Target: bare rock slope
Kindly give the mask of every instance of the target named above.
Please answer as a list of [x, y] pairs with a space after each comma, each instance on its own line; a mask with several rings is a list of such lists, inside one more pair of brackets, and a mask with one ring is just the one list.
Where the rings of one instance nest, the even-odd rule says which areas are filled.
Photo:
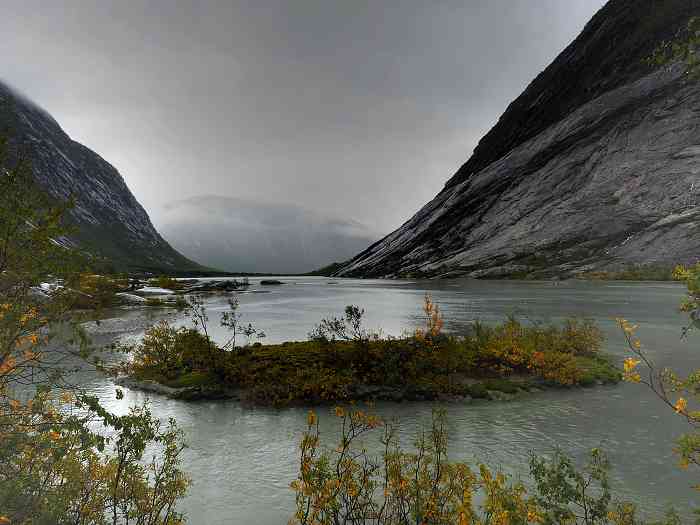
[[694, 262], [700, 258], [700, 80], [689, 78], [682, 63], [653, 70], [642, 60], [662, 41], [673, 37], [692, 16], [700, 15], [700, 2], [692, 0], [611, 0], [588, 24], [578, 38], [512, 103], [494, 128], [480, 142], [472, 156], [448, 182], [443, 190], [400, 228], [355, 257], [338, 273], [348, 276], [387, 276], [410, 275], [437, 276], [565, 276], [588, 270], [618, 269], [629, 264], [665, 265]]
[[86, 250], [107, 259], [117, 270], [163, 272], [172, 273], [203, 270], [201, 266], [187, 259], [171, 247], [154, 228], [147, 213], [135, 198], [116, 169], [92, 150], [72, 140], [49, 114], [0, 81], [0, 133], [8, 136], [12, 151], [25, 157], [30, 161], [33, 175], [40, 188], [59, 201], [74, 199], [74, 206], [70, 213], [70, 220], [77, 228], [71, 239]]

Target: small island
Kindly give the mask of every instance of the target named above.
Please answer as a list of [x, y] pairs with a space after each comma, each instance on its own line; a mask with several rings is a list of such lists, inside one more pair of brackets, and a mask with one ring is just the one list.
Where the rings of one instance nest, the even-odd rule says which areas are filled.
[[281, 285], [285, 284], [281, 281], [273, 279], [269, 279], [265, 280], [261, 280], [259, 285], [268, 286], [274, 286]]
[[221, 323], [232, 331], [232, 339], [224, 345], [217, 345], [209, 337], [196, 303], [192, 311], [197, 329], [175, 328], [163, 321], [151, 328], [140, 343], [121, 348], [134, 357], [120, 371], [117, 383], [132, 388], [146, 390], [185, 400], [216, 399], [236, 399], [252, 404], [276, 406], [295, 404], [320, 404], [354, 401], [468, 401], [473, 399], [508, 400], [527, 392], [550, 388], [585, 387], [619, 382], [620, 373], [608, 357], [601, 353], [602, 335], [594, 323], [569, 318], [562, 326], [526, 325], [511, 317], [495, 327], [475, 322], [464, 335], [443, 334], [443, 322], [438, 306], [427, 296], [425, 302], [426, 326], [400, 338], [383, 337], [362, 328], [363, 309], [348, 305], [343, 317], [324, 320], [309, 333], [309, 340], [265, 346], [259, 342], [238, 346], [235, 338], [243, 336], [249, 341], [263, 334], [250, 325], [241, 325], [237, 301], [231, 301], [231, 311], [224, 314]]

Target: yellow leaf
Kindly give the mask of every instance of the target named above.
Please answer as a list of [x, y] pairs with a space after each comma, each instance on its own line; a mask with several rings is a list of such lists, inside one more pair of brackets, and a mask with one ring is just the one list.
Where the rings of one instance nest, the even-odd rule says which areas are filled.
[[312, 410], [311, 409], [308, 413], [307, 418], [307, 422], [309, 426], [312, 426], [316, 424], [317, 418], [316, 413]]
[[60, 399], [62, 402], [67, 404], [72, 402], [73, 400], [73, 395], [69, 392], [65, 392], [60, 395]]
[[636, 366], [640, 363], [640, 360], [635, 359], [631, 358], [626, 358], [623, 365], [624, 369], [626, 373], [632, 372]]
[[680, 397], [677, 401], [674, 407], [675, 413], [684, 414], [686, 413], [687, 405], [687, 401], [684, 397]]

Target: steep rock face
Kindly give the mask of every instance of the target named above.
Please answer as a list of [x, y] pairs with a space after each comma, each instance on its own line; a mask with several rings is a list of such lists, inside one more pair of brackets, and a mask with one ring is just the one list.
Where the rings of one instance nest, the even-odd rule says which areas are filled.
[[515, 275], [543, 276], [566, 275], [593, 269], [615, 269], [630, 264], [666, 264], [694, 262], [700, 253], [700, 82], [688, 78], [681, 64], [652, 71], [642, 61], [660, 41], [674, 35], [692, 15], [700, 15], [700, 4], [693, 1], [612, 0], [597, 14], [580, 35], [521, 95], [479, 144], [470, 160], [453, 176], [442, 191], [402, 227], [354, 258], [340, 273], [344, 275], [389, 276], [410, 274], [434, 276], [470, 275], [476, 277]]
[[202, 268], [174, 250], [156, 231], [143, 207], [137, 201], [116, 169], [94, 152], [71, 139], [48, 113], [0, 82], [0, 132], [8, 135], [12, 152], [29, 159], [35, 180], [39, 186], [58, 201], [65, 201], [73, 197], [75, 205], [70, 212], [70, 218], [77, 228], [73, 238], [82, 248], [109, 259], [118, 270], [138, 270], [163, 272], [196, 270]]

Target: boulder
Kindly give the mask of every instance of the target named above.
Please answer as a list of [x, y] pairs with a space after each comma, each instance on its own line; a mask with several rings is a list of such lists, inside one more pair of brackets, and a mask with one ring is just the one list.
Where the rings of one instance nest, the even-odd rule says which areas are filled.
[[141, 296], [125, 292], [121, 292], [116, 294], [121, 304], [130, 305], [141, 305], [146, 303], [146, 299]]
[[173, 295], [175, 292], [171, 290], [163, 288], [147, 286], [134, 291], [133, 294], [141, 296], [152, 296], [169, 295]]
[[210, 292], [227, 292], [240, 290], [248, 287], [249, 285], [247, 280], [240, 281], [233, 279], [234, 280], [210, 281], [199, 282], [185, 289], [180, 292], [185, 294], [189, 293]]

